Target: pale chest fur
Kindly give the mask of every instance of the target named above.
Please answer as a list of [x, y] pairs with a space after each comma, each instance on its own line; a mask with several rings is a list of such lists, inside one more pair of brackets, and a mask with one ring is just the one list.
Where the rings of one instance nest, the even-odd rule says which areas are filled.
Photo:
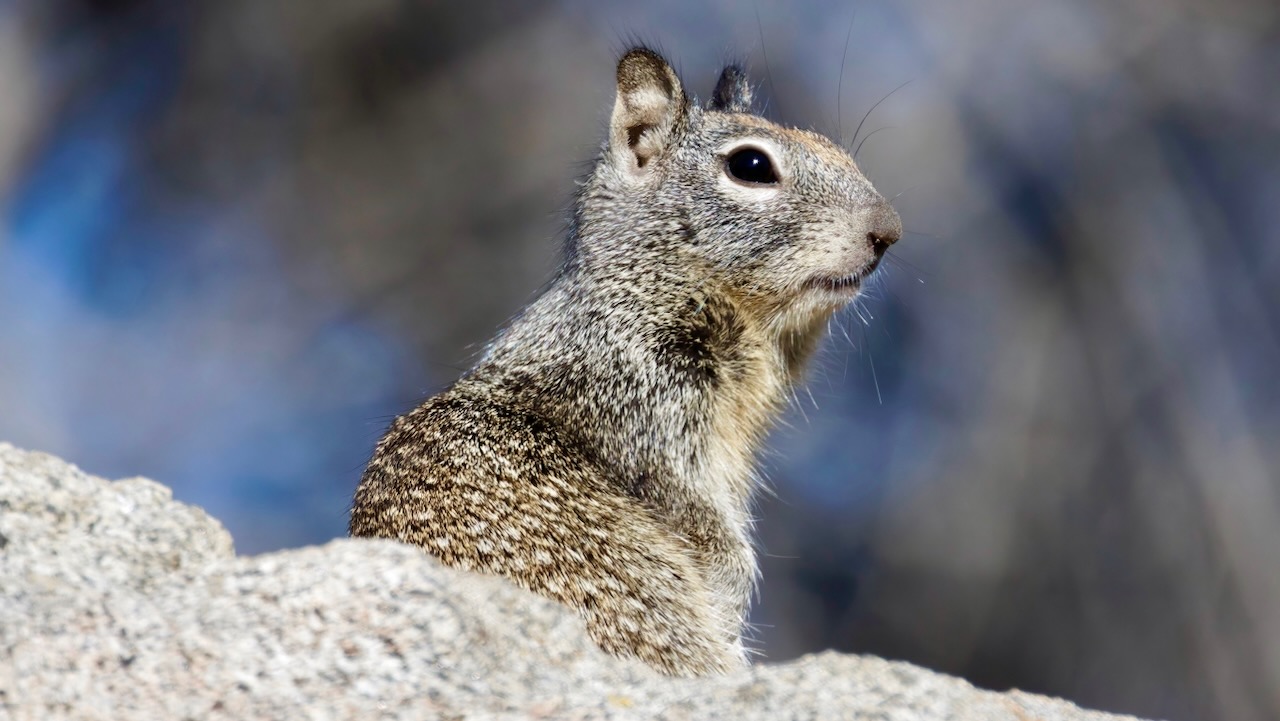
[[686, 467], [681, 474], [691, 496], [700, 498], [711, 509], [712, 523], [702, 517], [704, 537], [695, 539], [708, 583], [729, 628], [736, 637], [746, 614], [758, 570], [751, 538], [753, 522], [751, 511], [752, 497], [759, 481], [756, 456], [764, 437], [783, 402], [790, 382], [777, 353], [766, 339], [747, 337], [738, 357], [719, 370], [721, 381], [711, 399], [711, 418], [701, 439], [702, 453], [696, 455], [698, 462]]

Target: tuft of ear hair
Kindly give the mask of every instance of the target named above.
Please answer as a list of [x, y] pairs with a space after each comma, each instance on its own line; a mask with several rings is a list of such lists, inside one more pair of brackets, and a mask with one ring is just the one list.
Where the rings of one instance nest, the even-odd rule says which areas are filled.
[[627, 52], [619, 62], [617, 70], [617, 95], [610, 123], [609, 150], [615, 161], [635, 174], [642, 172], [648, 163], [669, 146], [675, 134], [684, 123], [687, 112], [687, 100], [678, 76], [664, 58], [648, 48], [638, 47]]
[[707, 104], [708, 109], [716, 111], [741, 113], [750, 111], [752, 99], [752, 90], [745, 71], [739, 66], [731, 64], [725, 67]]

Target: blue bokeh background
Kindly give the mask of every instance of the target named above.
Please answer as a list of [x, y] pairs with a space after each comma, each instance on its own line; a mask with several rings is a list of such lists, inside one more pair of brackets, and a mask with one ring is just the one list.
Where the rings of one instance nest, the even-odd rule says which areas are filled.
[[603, 137], [616, 54], [637, 38], [657, 45], [676, 62], [690, 90], [705, 97], [724, 60], [749, 62], [765, 115], [839, 138], [900, 210], [908, 233], [861, 302], [833, 322], [827, 345], [770, 444], [759, 514], [764, 577], [753, 622], [766, 661], [831, 647], [911, 660], [997, 688], [1017, 686], [1112, 710], [1176, 719], [1273, 719], [1280, 709], [1280, 295], [1280, 8], [1268, 0], [944, 3], [926, 0], [771, 3], [482, 2], [452, 5], [384, 0], [261, 3], [254, 0], [12, 0], [0, 3], [0, 440], [58, 454], [101, 476], [152, 476], [222, 520], [246, 554], [320, 542], [343, 534], [349, 498], [374, 442], [392, 417], [453, 380], [497, 327], [535, 293], [553, 271], [568, 198]]

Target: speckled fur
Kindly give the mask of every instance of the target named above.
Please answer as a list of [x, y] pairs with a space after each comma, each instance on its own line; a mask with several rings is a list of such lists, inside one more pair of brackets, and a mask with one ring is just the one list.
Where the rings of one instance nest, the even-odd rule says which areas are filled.
[[[750, 88], [738, 67], [727, 68], [706, 109], [687, 100], [675, 71], [654, 52], [639, 47], [618, 63], [618, 90], [609, 137], [575, 204], [565, 263], [553, 284], [495, 339], [477, 364], [451, 387], [395, 421], [378, 445], [355, 496], [350, 526], [351, 535], [391, 537], [415, 544], [452, 566], [501, 575], [579, 611], [595, 641], [612, 653], [640, 658], [667, 674], [697, 675], [730, 671], [747, 663], [741, 634], [757, 568], [750, 536], [755, 454], [832, 313], [847, 303], [901, 230], [896, 214], [866, 180], [844, 150], [815, 133], [780, 127], [750, 113]], [[752, 187], [726, 174], [726, 156], [745, 142], [769, 153], [780, 182]]]

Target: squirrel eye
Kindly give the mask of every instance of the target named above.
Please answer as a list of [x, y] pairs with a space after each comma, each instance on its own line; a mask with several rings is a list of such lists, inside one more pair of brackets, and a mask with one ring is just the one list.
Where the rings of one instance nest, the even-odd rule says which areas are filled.
[[732, 178], [745, 183], [758, 184], [774, 184], [778, 182], [778, 178], [768, 156], [760, 150], [752, 147], [746, 147], [733, 152], [726, 160], [726, 170]]

